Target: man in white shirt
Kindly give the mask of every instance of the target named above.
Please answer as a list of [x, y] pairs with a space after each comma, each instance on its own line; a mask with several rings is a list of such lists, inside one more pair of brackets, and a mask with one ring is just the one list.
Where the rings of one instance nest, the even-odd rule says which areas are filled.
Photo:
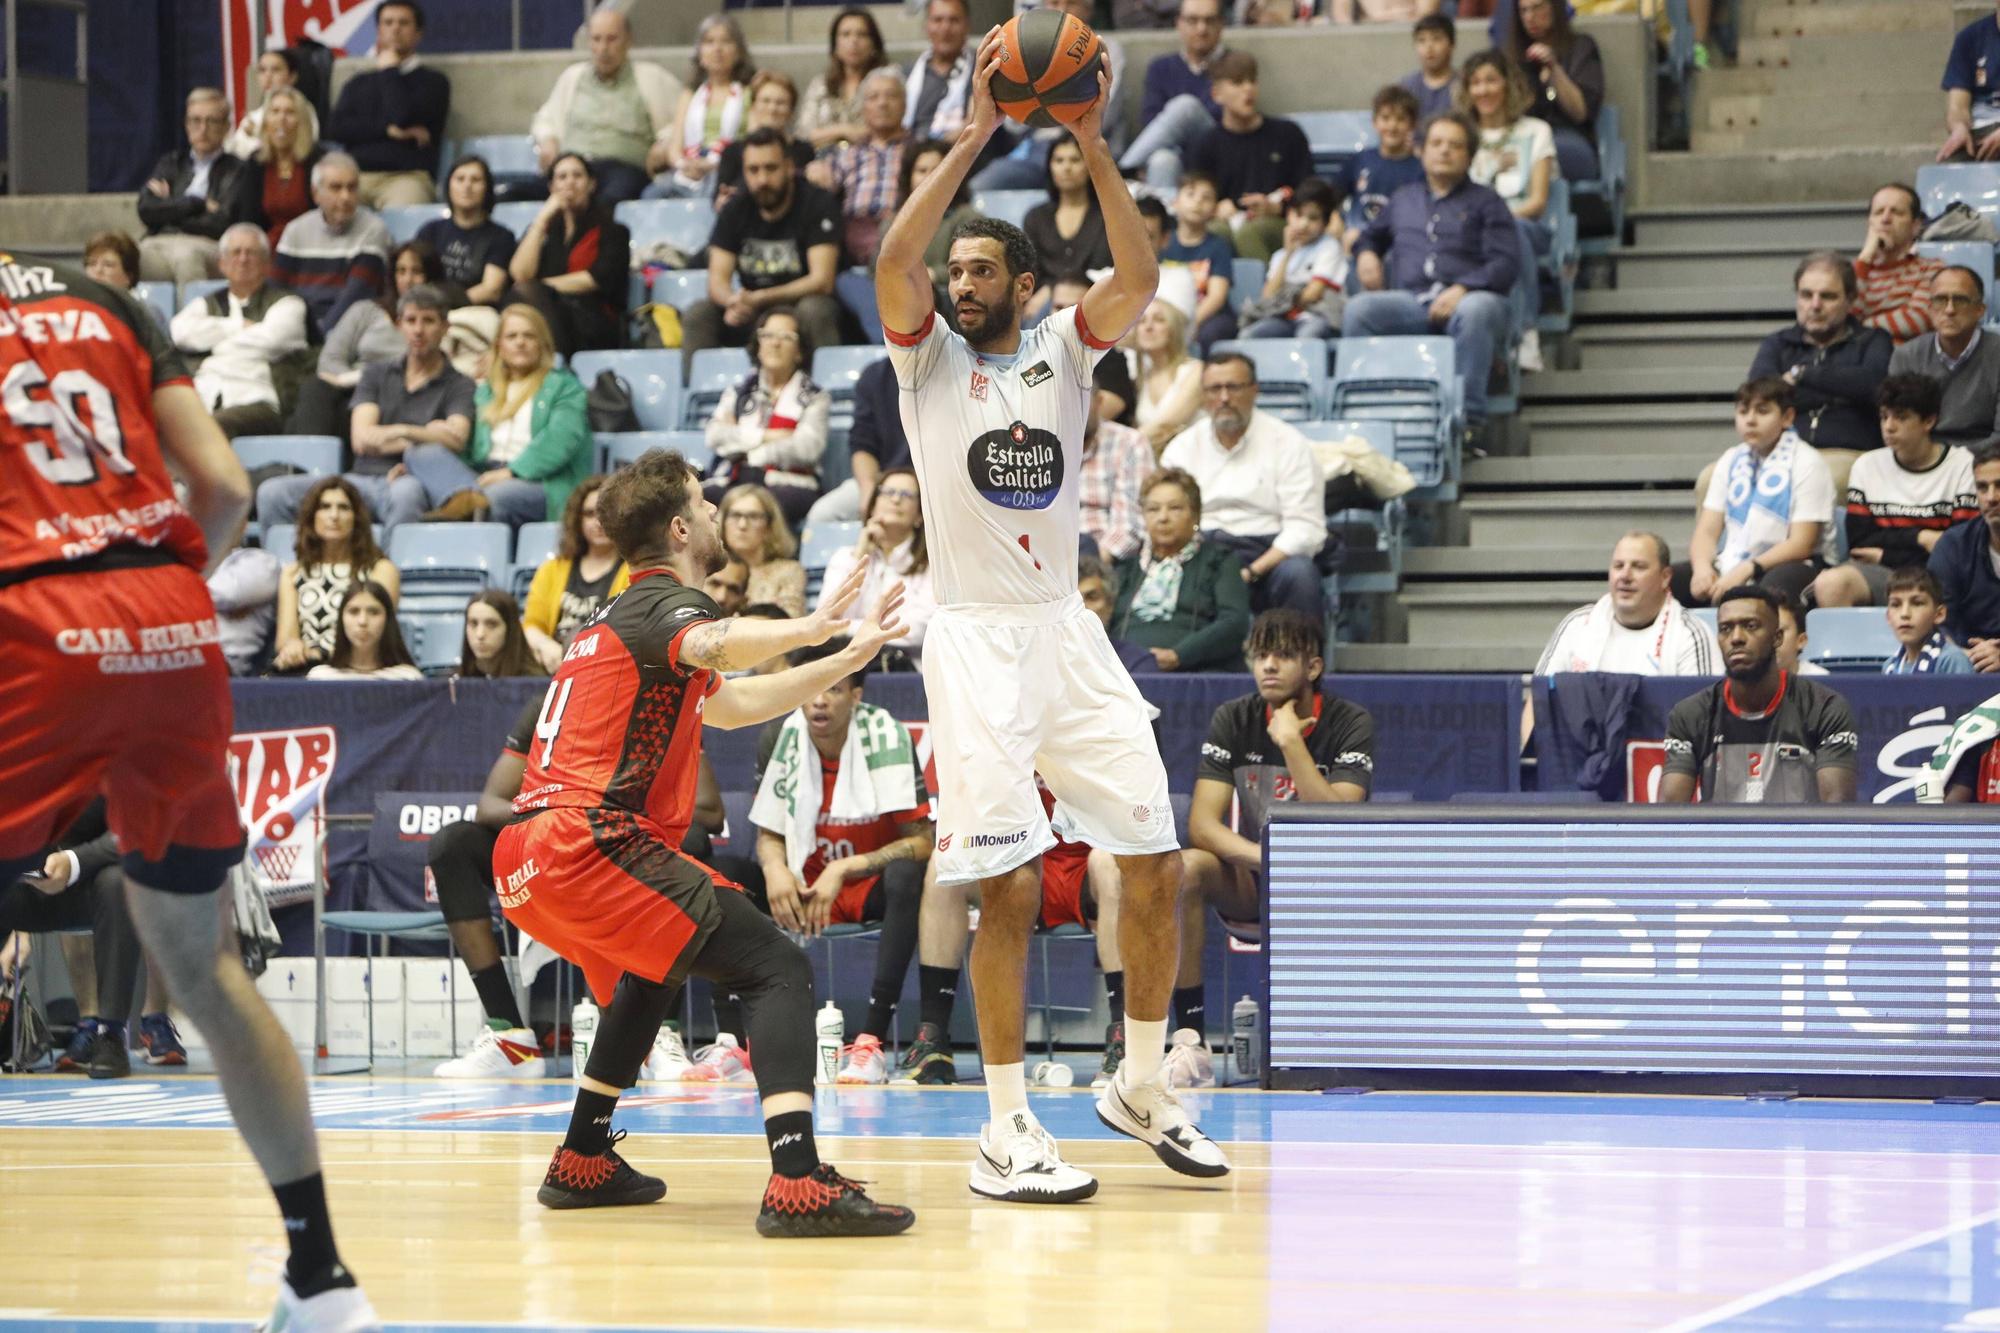
[[1293, 426], [1258, 410], [1255, 368], [1246, 356], [1229, 351], [1208, 358], [1201, 381], [1208, 415], [1170, 441], [1160, 460], [1163, 468], [1183, 468], [1195, 477], [1201, 488], [1205, 540], [1219, 544], [1240, 556], [1255, 612], [1282, 606], [1322, 620], [1325, 614], [1322, 580], [1314, 561], [1326, 541], [1323, 477], [1309, 442]]
[[274, 364], [306, 348], [308, 341], [308, 315], [303, 299], [269, 283], [270, 249], [264, 230], [247, 221], [230, 227], [221, 238], [218, 262], [229, 287], [191, 301], [171, 320], [170, 331], [175, 345], [187, 353], [206, 354], [195, 373], [194, 389], [228, 437], [281, 432], [283, 425], [280, 395], [273, 373]]
[[1538, 663], [1536, 675], [1599, 671], [1653, 676], [1713, 676], [1719, 673], [1721, 660], [1715, 631], [1706, 621], [1692, 617], [1670, 594], [1671, 560], [1666, 540], [1650, 532], [1632, 531], [1620, 538], [1611, 555], [1606, 595], [1593, 604], [1573, 610], [1558, 625]]

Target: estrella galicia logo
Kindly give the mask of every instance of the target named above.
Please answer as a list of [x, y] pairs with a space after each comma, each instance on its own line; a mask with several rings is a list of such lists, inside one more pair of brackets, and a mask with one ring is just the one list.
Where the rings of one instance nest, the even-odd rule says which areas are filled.
[[1053, 433], [1015, 421], [1006, 429], [986, 432], [975, 440], [968, 451], [968, 470], [973, 485], [985, 499], [999, 506], [1016, 510], [1044, 510], [1054, 502], [1064, 482], [1064, 466], [1061, 442]]

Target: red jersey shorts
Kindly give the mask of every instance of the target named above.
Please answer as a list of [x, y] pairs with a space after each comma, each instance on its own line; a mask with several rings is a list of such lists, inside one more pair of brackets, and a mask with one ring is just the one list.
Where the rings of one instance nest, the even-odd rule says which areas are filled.
[[1088, 929], [1095, 914], [1095, 903], [1086, 903], [1087, 869], [1090, 847], [1086, 844], [1059, 839], [1041, 858], [1042, 896], [1041, 928], [1050, 929], [1066, 924], [1073, 924]]
[[242, 857], [244, 836], [227, 768], [232, 712], [227, 665], [218, 646], [213, 602], [199, 574], [182, 564], [41, 575], [0, 589], [0, 868], [35, 862], [101, 791], [129, 876], [153, 888], [196, 893], [215, 891]]
[[720, 921], [717, 890], [739, 891], [738, 886], [674, 847], [656, 823], [631, 811], [559, 806], [504, 828], [493, 851], [495, 884], [504, 916], [521, 930], [582, 969], [597, 1004], [608, 1004], [621, 974], [629, 972], [649, 981], [678, 987]]

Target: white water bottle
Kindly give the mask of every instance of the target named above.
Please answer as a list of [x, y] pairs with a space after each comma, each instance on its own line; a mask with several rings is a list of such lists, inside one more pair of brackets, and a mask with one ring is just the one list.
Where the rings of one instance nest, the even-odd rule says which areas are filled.
[[599, 1021], [599, 1010], [588, 995], [579, 999], [572, 1011], [572, 1044], [571, 1053], [573, 1078], [580, 1082], [583, 1077]]
[[836, 1084], [844, 1032], [844, 1019], [841, 1009], [830, 999], [818, 1014], [816, 1021], [816, 1053], [815, 1082], [823, 1087]]
[[1261, 1055], [1261, 1018], [1259, 1006], [1250, 996], [1246, 995], [1233, 1006], [1231, 1019], [1232, 1039], [1231, 1049], [1236, 1078], [1240, 1081], [1256, 1081], [1260, 1078]]

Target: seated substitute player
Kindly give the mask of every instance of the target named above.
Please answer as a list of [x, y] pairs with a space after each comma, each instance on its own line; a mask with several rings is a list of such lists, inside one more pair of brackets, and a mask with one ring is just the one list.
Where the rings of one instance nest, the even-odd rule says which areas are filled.
[[1814, 681], [1792, 676], [1778, 665], [1779, 597], [1774, 591], [1751, 582], [1728, 589], [1718, 603], [1718, 632], [1726, 679], [1680, 702], [1670, 712], [1665, 743], [1665, 769], [1658, 792], [1661, 803], [1690, 803], [1698, 793], [1703, 802], [1788, 804], [1856, 801], [1858, 736], [1851, 710], [1842, 696]]
[[810, 617], [783, 621], [722, 619], [699, 585], [725, 558], [715, 505], [703, 499], [699, 475], [678, 452], [650, 450], [600, 490], [600, 519], [633, 573], [631, 587], [577, 632], [548, 691], [535, 731], [514, 818], [496, 844], [494, 866], [503, 911], [514, 924], [578, 965], [603, 1011], [564, 1142], [554, 1156], [537, 1198], [551, 1209], [650, 1203], [664, 1196], [665, 1182], [638, 1173], [616, 1153], [610, 1124], [618, 1096], [633, 1084], [674, 995], [688, 976], [700, 976], [742, 995], [773, 1170], [756, 1224], [765, 1236], [887, 1235], [909, 1228], [912, 1211], [876, 1202], [817, 1155], [813, 1124], [813, 973], [804, 953], [733, 884], [678, 850], [691, 817], [702, 726], [736, 729], [778, 717], [859, 668], [902, 632], [893, 592], [871, 620], [858, 624], [844, 653], [767, 676], [726, 679], [720, 674], [834, 637], [861, 587], [863, 570]]
[[1180, 968], [1173, 996], [1176, 1030], [1167, 1061], [1169, 1075], [1184, 1087], [1214, 1084], [1203, 1036], [1206, 1026], [1202, 964], [1207, 905], [1228, 921], [1261, 921], [1261, 849], [1258, 841], [1273, 803], [1295, 800], [1352, 803], [1369, 799], [1373, 777], [1374, 725], [1366, 709], [1323, 690], [1324, 632], [1319, 622], [1296, 611], [1275, 608], [1257, 617], [1245, 645], [1245, 657], [1256, 684], [1255, 691], [1216, 709], [1203, 750], [1188, 817], [1192, 847], [1182, 853], [1186, 886], [1182, 896]]
[[[834, 681], [766, 729], [760, 739], [755, 797], [750, 811], [772, 916], [780, 926], [815, 938], [830, 924], [880, 923], [881, 931], [868, 1015], [838, 1070], [839, 1083], [884, 1083], [889, 1078], [884, 1044], [918, 941], [919, 909], [934, 838], [927, 789], [911, 735], [900, 721], [862, 698], [867, 669]], [[850, 646], [838, 639], [792, 652], [788, 663], [798, 669], [838, 655]]]

